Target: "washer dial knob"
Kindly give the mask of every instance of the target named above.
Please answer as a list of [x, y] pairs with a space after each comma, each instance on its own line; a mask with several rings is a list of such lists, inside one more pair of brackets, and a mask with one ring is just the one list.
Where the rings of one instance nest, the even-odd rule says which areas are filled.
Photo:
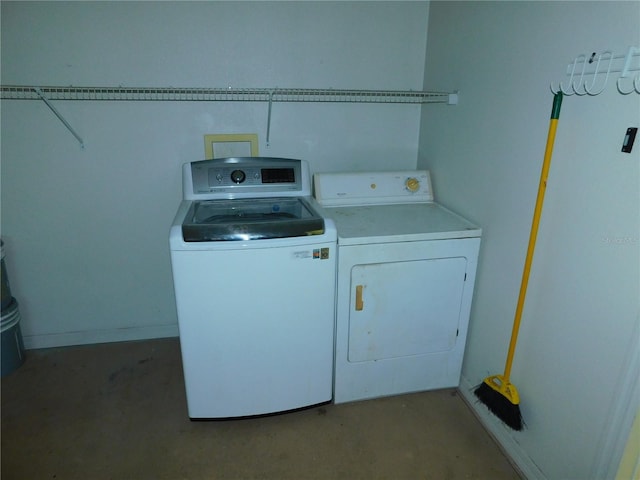
[[237, 169], [237, 170], [232, 171], [230, 176], [232, 181], [237, 184], [239, 184], [245, 181], [246, 177], [245, 172], [241, 170]]
[[409, 192], [417, 192], [420, 187], [420, 182], [417, 178], [413, 177], [409, 177], [405, 182], [405, 186]]

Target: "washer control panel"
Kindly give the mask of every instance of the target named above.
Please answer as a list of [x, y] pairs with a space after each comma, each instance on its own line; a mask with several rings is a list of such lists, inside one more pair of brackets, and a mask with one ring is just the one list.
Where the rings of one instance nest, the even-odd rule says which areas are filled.
[[[208, 191], [212, 188], [223, 186], [257, 185], [262, 183], [261, 172], [259, 168], [245, 167], [241, 167], [233, 166], [222, 166], [199, 168], [196, 167], [194, 171], [194, 181], [198, 181], [197, 191]], [[206, 182], [202, 182], [205, 178], [204, 172], [206, 172]]]
[[184, 165], [183, 170], [183, 187], [185, 199], [226, 198], [235, 198], [243, 196], [268, 196], [272, 192], [281, 192], [306, 196], [310, 195], [310, 178], [307, 164], [301, 160], [270, 157], [236, 157], [192, 162]]

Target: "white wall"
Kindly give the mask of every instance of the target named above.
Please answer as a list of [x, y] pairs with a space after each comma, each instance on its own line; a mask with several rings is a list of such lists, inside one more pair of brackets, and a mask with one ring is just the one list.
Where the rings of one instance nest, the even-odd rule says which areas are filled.
[[[640, 94], [619, 95], [612, 80], [600, 96], [564, 97], [538, 240], [511, 380], [519, 390], [526, 429], [520, 434], [504, 428], [481, 404], [473, 403], [479, 414], [529, 476], [553, 479], [613, 478], [638, 404], [638, 330], [640, 304], [640, 144], [629, 154], [620, 152], [625, 130], [640, 123]], [[565, 80], [565, 66], [578, 54], [611, 50], [625, 55], [630, 45], [640, 46], [640, 2], [519, 2], [435, 2], [431, 3], [424, 89], [460, 89], [460, 102], [457, 107], [423, 111], [418, 167], [431, 168], [436, 197], [482, 225], [484, 234], [463, 374], [463, 391], [466, 395], [488, 375], [503, 372], [553, 102], [549, 83]]]
[[[180, 164], [204, 158], [203, 135], [213, 133], [259, 133], [260, 154], [308, 159], [314, 171], [416, 167], [420, 111], [418, 105], [330, 104], [274, 104], [270, 148], [265, 145], [267, 110], [266, 103], [124, 102], [57, 101], [55, 105], [84, 140], [84, 151], [42, 101], [2, 100], [2, 229], [12, 290], [20, 304], [22, 330], [29, 347], [175, 335], [177, 331], [168, 248], [168, 229], [181, 197]], [[422, 86], [428, 12], [428, 2], [2, 2], [2, 84], [43, 85], [172, 87], [276, 87], [420, 90]]]

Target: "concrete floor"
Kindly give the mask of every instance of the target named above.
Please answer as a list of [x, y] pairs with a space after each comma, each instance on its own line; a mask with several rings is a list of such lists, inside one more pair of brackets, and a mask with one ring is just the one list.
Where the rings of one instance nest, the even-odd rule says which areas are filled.
[[416, 479], [519, 479], [516, 472], [455, 390], [442, 390], [339, 405], [330, 404], [286, 414], [239, 420], [192, 422], [187, 417], [178, 339], [156, 340], [28, 351], [26, 364], [2, 379], [1, 469], [2, 479], [208, 479]]

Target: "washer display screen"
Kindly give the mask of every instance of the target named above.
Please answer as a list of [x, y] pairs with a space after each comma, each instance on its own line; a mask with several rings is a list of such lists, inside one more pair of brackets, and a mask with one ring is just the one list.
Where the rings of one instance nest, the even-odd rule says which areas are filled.
[[261, 173], [262, 183], [295, 183], [295, 173], [293, 168], [262, 168]]

